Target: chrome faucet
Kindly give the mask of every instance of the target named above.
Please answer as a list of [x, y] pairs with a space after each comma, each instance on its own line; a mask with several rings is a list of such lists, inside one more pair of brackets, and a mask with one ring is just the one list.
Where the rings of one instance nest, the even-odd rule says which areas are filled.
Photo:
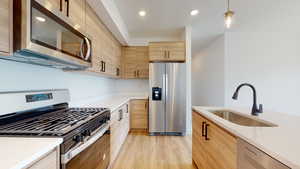
[[237, 88], [232, 97], [232, 99], [237, 100], [238, 98], [238, 93], [241, 87], [246, 86], [250, 87], [252, 89], [253, 93], [253, 103], [252, 110], [251, 114], [255, 116], [258, 116], [259, 113], [263, 113], [263, 106], [264, 105], [260, 104], [258, 109], [257, 107], [257, 103], [256, 99], [257, 101], [256, 91], [253, 85], [246, 83], [242, 83], [244, 84], [240, 84]]

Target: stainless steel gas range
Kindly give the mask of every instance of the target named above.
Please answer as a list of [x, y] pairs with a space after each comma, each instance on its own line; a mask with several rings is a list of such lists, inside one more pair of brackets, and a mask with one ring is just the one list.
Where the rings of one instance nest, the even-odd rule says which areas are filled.
[[58, 137], [63, 138], [63, 142], [60, 146], [61, 162], [61, 169], [77, 169], [81, 168], [90, 169], [105, 169], [109, 166], [110, 148], [110, 132], [109, 128], [110, 110], [105, 108], [70, 108], [68, 105], [70, 98], [68, 90], [61, 90], [24, 91], [18, 92], [0, 92], [0, 100], [1, 104], [0, 111], [0, 136], [41, 137]]

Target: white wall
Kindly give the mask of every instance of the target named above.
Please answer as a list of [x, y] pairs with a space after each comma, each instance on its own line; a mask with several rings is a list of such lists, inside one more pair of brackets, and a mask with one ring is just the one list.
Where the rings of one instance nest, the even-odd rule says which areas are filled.
[[256, 87], [258, 94], [258, 102], [263, 104], [266, 109], [283, 112], [296, 114], [300, 115], [299, 105], [300, 87], [300, 33], [290, 32], [259, 32], [252, 33], [244, 32], [242, 33], [227, 33], [226, 37], [225, 82], [225, 98], [226, 106], [245, 107], [250, 107], [252, 104], [252, 96], [249, 89], [242, 89], [240, 93], [238, 101], [231, 100], [231, 97], [237, 85], [244, 82], [252, 83]]
[[224, 106], [224, 93], [225, 95], [224, 86], [224, 42], [225, 40], [224, 36], [220, 36], [207, 47], [200, 52], [193, 56], [192, 65], [192, 104], [200, 106]]
[[225, 36], [221, 37], [193, 57], [193, 63], [192, 81], [193, 105], [208, 106], [245, 107], [250, 108], [252, 105], [252, 94], [250, 89], [246, 87], [241, 90], [238, 101], [236, 101], [231, 98], [234, 91], [239, 84], [244, 83], [251, 83], [256, 87], [258, 96], [258, 102], [263, 104], [265, 110], [269, 110], [277, 112], [281, 112], [300, 115], [299, 105], [300, 85], [300, 52], [299, 48], [300, 40], [300, 33], [292, 32], [293, 33], [283, 32], [227, 32]]
[[115, 89], [115, 80], [99, 77], [80, 74], [74, 73], [64, 72], [60, 70], [27, 64], [20, 63], [2, 60], [0, 60], [0, 75], [1, 79], [0, 84], [0, 91], [7, 91], [28, 90], [51, 89], [62, 88], [66, 88], [70, 90], [71, 96], [71, 101], [76, 102], [82, 100], [105, 95], [113, 93]]

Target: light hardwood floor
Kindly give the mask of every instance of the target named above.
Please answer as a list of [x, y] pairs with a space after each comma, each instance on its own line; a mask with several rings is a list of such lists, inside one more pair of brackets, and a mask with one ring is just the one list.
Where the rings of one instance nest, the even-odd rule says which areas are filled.
[[117, 158], [112, 168], [113, 169], [195, 169], [192, 164], [191, 136], [182, 137], [172, 136], [149, 136], [144, 132], [131, 132], [128, 137], [122, 148], [120, 153]]

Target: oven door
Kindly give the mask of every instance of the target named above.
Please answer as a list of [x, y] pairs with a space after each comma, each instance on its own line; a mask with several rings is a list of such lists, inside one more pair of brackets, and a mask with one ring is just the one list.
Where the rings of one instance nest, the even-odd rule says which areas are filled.
[[69, 20], [61, 12], [51, 8], [47, 9], [43, 3], [43, 1], [33, 0], [23, 0], [14, 2], [14, 22], [19, 23], [14, 25], [14, 52], [23, 51], [29, 51], [37, 54], [41, 54], [40, 59], [46, 56], [50, 57], [44, 60], [34, 59], [29, 60], [32, 62], [40, 61], [45, 63], [47, 59], [55, 62], [57, 60], [66, 62], [71, 64], [80, 65], [87, 68], [91, 66], [91, 62], [92, 46], [90, 38], [89, 38], [78, 30], [74, 29]]
[[106, 126], [101, 129], [94, 134], [85, 142], [79, 146], [71, 150], [67, 153], [63, 155], [62, 155], [61, 159], [62, 169], [83, 169], [81, 168], [88, 169], [107, 169], [109, 165], [110, 159], [110, 131], [108, 126]]

